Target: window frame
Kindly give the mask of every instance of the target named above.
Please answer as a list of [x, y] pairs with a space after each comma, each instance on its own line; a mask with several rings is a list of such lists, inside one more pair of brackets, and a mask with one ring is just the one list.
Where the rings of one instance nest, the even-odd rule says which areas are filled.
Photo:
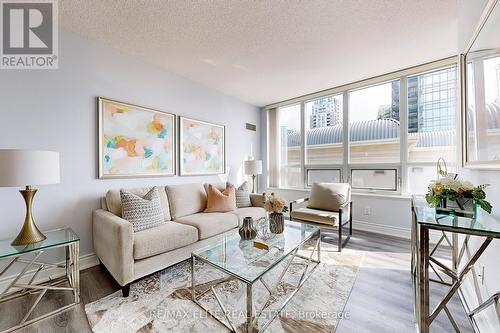
[[[435, 162], [410, 162], [408, 154], [408, 78], [434, 71], [454, 67], [457, 72], [457, 93], [458, 95], [459, 62], [457, 56], [439, 60], [359, 81], [269, 105], [263, 108], [266, 113], [272, 110], [300, 104], [301, 114], [301, 142], [300, 147], [302, 182], [301, 186], [287, 188], [296, 190], [300, 189], [307, 190], [311, 188], [307, 183], [307, 176], [308, 170], [315, 169], [339, 169], [342, 181], [347, 182], [352, 185], [352, 170], [362, 169], [369, 170], [389, 169], [396, 170], [396, 190], [366, 189], [353, 189], [353, 193], [374, 193], [394, 195], [408, 194], [408, 171], [410, 167], [435, 165]], [[390, 82], [399, 80], [400, 87], [399, 104], [400, 132], [400, 159], [398, 163], [378, 163], [369, 165], [361, 163], [351, 163], [350, 158], [349, 94], [351, 92]], [[342, 94], [343, 112], [342, 118], [343, 132], [342, 148], [343, 152], [343, 163], [338, 163], [315, 165], [306, 163], [306, 117], [306, 103], [323, 98], [334, 97]], [[460, 151], [460, 131], [457, 131], [456, 150], [457, 154], [456, 159], [449, 164], [457, 164], [460, 159], [458, 155]], [[269, 146], [266, 146], [268, 162], [273, 160], [269, 155]], [[288, 189], [278, 185], [277, 189]], [[461, 115], [457, 110], [457, 118]], [[457, 124], [461, 122], [458, 118]], [[272, 130], [268, 127], [268, 131]]]
[[[399, 168], [391, 167], [360, 167], [356, 166], [350, 168], [350, 181], [351, 187], [353, 191], [355, 190], [361, 192], [366, 192], [370, 193], [375, 192], [383, 192], [400, 193], [400, 172]], [[365, 171], [395, 171], [394, 183], [395, 185], [394, 189], [383, 188], [357, 187], [352, 186], [352, 180], [353, 176], [352, 175], [353, 171], [361, 171], [367, 170]]]
[[331, 164], [333, 165], [306, 165], [305, 168], [305, 178], [304, 180], [305, 188], [311, 188], [313, 184], [308, 183], [308, 177], [309, 171], [339, 171], [340, 179], [342, 183], [344, 179], [343, 170], [343, 169], [342, 165], [337, 165]]

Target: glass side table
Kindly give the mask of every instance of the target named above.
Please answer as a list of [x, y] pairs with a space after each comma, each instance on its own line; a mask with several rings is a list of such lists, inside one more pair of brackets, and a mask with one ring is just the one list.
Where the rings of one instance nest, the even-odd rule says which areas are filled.
[[[80, 302], [79, 259], [79, 244], [80, 240], [77, 234], [70, 228], [65, 228], [44, 232], [44, 234], [47, 238], [43, 241], [37, 243], [24, 246], [11, 246], [11, 240], [0, 240], [0, 261], [11, 260], [4, 268], [0, 270], [0, 278], [4, 277], [11, 269], [15, 265], [23, 265], [20, 271], [8, 285], [4, 290], [0, 290], [0, 304], [18, 297], [29, 294], [38, 294], [34, 302], [30, 307], [25, 315], [17, 325], [7, 328], [0, 328], [3, 333], [10, 332], [26, 326], [43, 319], [66, 310], [72, 307]], [[69, 304], [35, 318], [30, 318], [33, 312], [42, 299], [46, 292], [51, 290], [66, 291], [73, 293], [73, 302]], [[62, 263], [50, 263], [42, 261], [40, 258], [42, 254], [49, 250], [57, 249], [62, 247], [65, 251], [65, 261]], [[50, 279], [46, 282], [40, 283], [35, 280], [45, 270], [57, 268], [65, 269], [65, 275], [57, 279]], [[69, 287], [61, 286], [65, 282], [69, 282]]]
[[[424, 196], [413, 196], [412, 205], [413, 216], [411, 240], [412, 253], [411, 262], [412, 282], [414, 289], [414, 310], [419, 332], [424, 333], [429, 333], [431, 324], [443, 310], [457, 333], [459, 328], [447, 307], [448, 303], [455, 293], [459, 292], [460, 287], [468, 273], [474, 270], [474, 265], [489, 245], [495, 239], [500, 239], [500, 221], [478, 208], [474, 216], [467, 214], [444, 213], [428, 205]], [[430, 307], [430, 294], [429, 285], [431, 281], [448, 287], [448, 291], [431, 311]], [[451, 268], [433, 255], [442, 242], [447, 242], [451, 250]], [[491, 299], [481, 304], [475, 309], [466, 309], [467, 314], [475, 331], [476, 330], [475, 315], [495, 302], [499, 295], [493, 295]], [[464, 254], [470, 252], [469, 241], [471, 236], [483, 237], [483, 241], [476, 251], [467, 256]], [[431, 248], [429, 240], [429, 233], [431, 229], [443, 234], [438, 242]], [[429, 269], [433, 270], [439, 280], [432, 279], [429, 275]], [[450, 278], [451, 283], [446, 282], [438, 273], [438, 271]], [[464, 235], [464, 239], [459, 245], [458, 234]], [[451, 238], [446, 234], [451, 233]]]

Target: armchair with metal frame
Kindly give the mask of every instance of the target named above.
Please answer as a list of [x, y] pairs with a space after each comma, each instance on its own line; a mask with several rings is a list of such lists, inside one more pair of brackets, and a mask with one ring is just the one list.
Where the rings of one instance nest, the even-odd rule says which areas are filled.
[[[289, 206], [290, 212], [290, 220], [310, 224], [323, 228], [338, 230], [338, 250], [340, 253], [349, 240], [352, 234], [352, 201], [350, 198], [340, 206], [338, 210], [321, 210], [317, 209], [301, 208], [298, 210], [293, 210], [294, 205], [303, 203], [309, 201], [309, 198], [303, 198], [292, 201]], [[344, 241], [343, 239], [343, 228], [348, 224], [349, 226], [349, 233]], [[348, 215], [348, 219], [343, 218]]]

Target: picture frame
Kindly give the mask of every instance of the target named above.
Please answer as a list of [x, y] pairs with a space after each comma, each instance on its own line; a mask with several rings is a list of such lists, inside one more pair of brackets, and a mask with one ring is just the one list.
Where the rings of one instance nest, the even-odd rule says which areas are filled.
[[175, 114], [129, 103], [102, 97], [97, 97], [98, 123], [98, 179], [105, 179], [175, 176], [177, 172], [177, 125], [177, 119]]
[[226, 157], [225, 126], [213, 123], [181, 116], [178, 121], [179, 125], [179, 176], [216, 175], [226, 173]]

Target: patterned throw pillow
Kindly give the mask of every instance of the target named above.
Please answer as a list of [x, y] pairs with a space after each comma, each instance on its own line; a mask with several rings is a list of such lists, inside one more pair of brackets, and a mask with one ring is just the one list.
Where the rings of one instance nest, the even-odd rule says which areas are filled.
[[236, 206], [239, 208], [247, 207], [251, 207], [252, 206], [250, 197], [250, 193], [249, 186], [247, 181], [244, 181], [236, 190]]
[[133, 226], [134, 233], [140, 231], [159, 226], [164, 223], [164, 216], [160, 201], [160, 196], [157, 187], [153, 187], [144, 197], [140, 197], [125, 190], [121, 189], [120, 193], [122, 204], [122, 218], [130, 222]]

